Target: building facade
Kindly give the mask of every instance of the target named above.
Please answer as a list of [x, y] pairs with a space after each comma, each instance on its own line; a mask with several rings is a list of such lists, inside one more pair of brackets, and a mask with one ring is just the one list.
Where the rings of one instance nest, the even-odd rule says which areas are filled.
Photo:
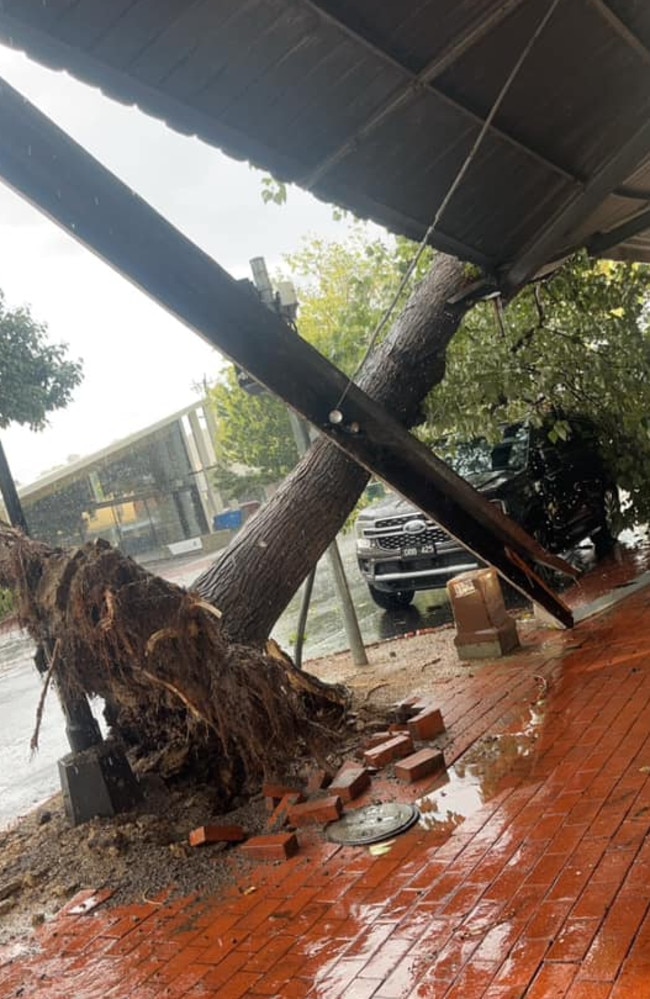
[[56, 470], [18, 491], [32, 536], [68, 548], [102, 536], [125, 553], [143, 559], [163, 556], [203, 547], [202, 539], [211, 532], [215, 517], [224, 506], [211, 482], [211, 468], [214, 463], [214, 425], [206, 402], [202, 401], [94, 454]]

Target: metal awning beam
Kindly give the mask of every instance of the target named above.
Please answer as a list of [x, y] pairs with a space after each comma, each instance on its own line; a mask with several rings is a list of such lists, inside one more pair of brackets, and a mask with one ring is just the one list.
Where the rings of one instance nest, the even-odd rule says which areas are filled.
[[609, 230], [596, 234], [587, 245], [587, 249], [590, 254], [595, 256], [605, 254], [614, 247], [623, 243], [650, 228], [650, 207], [638, 213], [624, 222]]
[[280, 318], [262, 305], [257, 295], [241, 285], [5, 82], [0, 81], [0, 175], [9, 185], [258, 380], [316, 426], [354, 460], [390, 484], [459, 539], [480, 558], [496, 567], [513, 585], [565, 624], [572, 625], [572, 613], [524, 562], [532, 557], [572, 570], [565, 563], [545, 552], [520, 528], [439, 460], [368, 396], [353, 385], [346, 394], [342, 421], [333, 423], [329, 416], [348, 387], [348, 378], [297, 335]]
[[643, 201], [650, 201], [650, 189], [642, 189], [627, 185], [620, 186], [613, 192], [616, 196], [630, 200]]
[[609, 6], [604, 0], [590, 0], [591, 4], [601, 15], [606, 20], [608, 24], [631, 49], [648, 65], [650, 65], [650, 50], [641, 40], [620, 18]]
[[648, 121], [595, 172], [581, 190], [570, 193], [559, 208], [517, 259], [503, 274], [500, 282], [504, 290], [509, 293], [515, 292], [534, 276], [540, 267], [560, 254], [571, 241], [570, 236], [584, 223], [603, 200], [618, 187], [639, 167], [650, 154], [650, 121]]
[[[434, 79], [448, 68], [458, 58], [521, 4], [522, 0], [505, 0], [484, 16], [422, 70], [417, 74], [401, 61], [371, 41], [362, 34], [325, 9], [318, 0], [300, 0], [320, 17], [333, 25], [356, 43], [360, 44], [374, 55], [406, 76], [408, 82], [381, 107], [353, 134], [335, 150], [330, 153], [309, 175], [300, 181], [301, 186], [309, 189], [322, 179], [333, 167], [348, 155], [391, 114], [424, 90], [430, 91], [434, 96], [459, 112], [480, 128], [485, 122], [484, 117], [434, 84]], [[582, 179], [542, 151], [532, 147], [510, 131], [492, 124], [490, 129], [492, 133], [551, 171], [576, 185], [581, 185]]]

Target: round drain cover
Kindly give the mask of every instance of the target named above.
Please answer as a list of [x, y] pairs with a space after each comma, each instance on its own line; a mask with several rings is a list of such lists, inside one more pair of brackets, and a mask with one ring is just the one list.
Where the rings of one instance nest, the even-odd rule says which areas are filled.
[[341, 819], [327, 825], [327, 836], [330, 841], [346, 845], [362, 845], [375, 843], [389, 838], [410, 828], [419, 818], [418, 807], [408, 804], [389, 803], [370, 806], [350, 812]]

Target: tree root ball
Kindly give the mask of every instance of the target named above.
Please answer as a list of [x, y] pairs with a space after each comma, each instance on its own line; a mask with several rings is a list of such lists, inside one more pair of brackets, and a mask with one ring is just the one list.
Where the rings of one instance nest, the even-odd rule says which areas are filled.
[[141, 770], [155, 770], [165, 777], [186, 774], [212, 782], [225, 808], [232, 797], [258, 787], [263, 778], [283, 771], [299, 755], [308, 753], [319, 761], [332, 746], [349, 704], [347, 691], [296, 669], [290, 660], [271, 641], [264, 650], [225, 641], [219, 610], [199, 597], [154, 575], [100, 539], [68, 552], [32, 540], [11, 528], [0, 529], [0, 585], [13, 587], [18, 597], [18, 619], [50, 660], [55, 647], [54, 680], [64, 693], [103, 698], [111, 732], [123, 742]]

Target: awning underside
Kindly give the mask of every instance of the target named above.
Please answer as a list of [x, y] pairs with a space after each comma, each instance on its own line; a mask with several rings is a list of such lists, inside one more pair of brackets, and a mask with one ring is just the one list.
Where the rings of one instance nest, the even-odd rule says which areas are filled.
[[[101, 89], [209, 142], [405, 234], [420, 238], [427, 229], [506, 77], [549, 5], [551, 0], [433, 0], [396, 3], [390, 0], [119, 0], [5, 0], [0, 5], [0, 39], [50, 65], [64, 68]], [[650, 261], [650, 5], [634, 0], [561, 0], [514, 82], [476, 158], [432, 239], [437, 246], [496, 272], [504, 285], [517, 285], [566, 252], [582, 244], [611, 256]]]

